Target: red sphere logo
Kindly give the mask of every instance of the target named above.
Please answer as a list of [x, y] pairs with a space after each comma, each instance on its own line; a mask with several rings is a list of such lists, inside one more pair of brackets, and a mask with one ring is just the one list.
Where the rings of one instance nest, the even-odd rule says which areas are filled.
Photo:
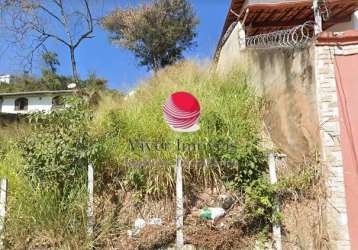
[[181, 132], [194, 132], [199, 130], [200, 105], [198, 101], [194, 96], [189, 93], [185, 92], [176, 92], [171, 95], [168, 99], [164, 106], [163, 110], [165, 119], [169, 125], [174, 131]]

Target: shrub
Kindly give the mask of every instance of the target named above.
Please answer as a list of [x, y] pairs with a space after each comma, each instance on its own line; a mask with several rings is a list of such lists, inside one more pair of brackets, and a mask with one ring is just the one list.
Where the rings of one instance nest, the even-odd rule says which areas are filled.
[[92, 114], [83, 100], [79, 99], [71, 99], [68, 107], [64, 109], [54, 110], [49, 113], [36, 113], [30, 116], [30, 121], [33, 126], [33, 131], [19, 143], [25, 163], [25, 174], [36, 184], [46, 182], [56, 184], [63, 191], [67, 184], [73, 184], [81, 181], [83, 175], [87, 170], [87, 165], [91, 162], [96, 163], [100, 155], [100, 145], [96, 139], [89, 134], [89, 126], [92, 118]]
[[[33, 249], [51, 247], [63, 249], [84, 249], [87, 243], [85, 235], [86, 231], [86, 182], [82, 175], [87, 171], [85, 163], [90, 160], [96, 162], [97, 148], [97, 141], [90, 136], [89, 129], [89, 123], [91, 115], [84, 102], [79, 100], [71, 102], [71, 107], [65, 110], [56, 110], [49, 114], [32, 114], [31, 119], [31, 128], [22, 129], [27, 126], [12, 126], [11, 130], [2, 128], [1, 132], [7, 133], [6, 140], [2, 140], [0, 158], [0, 178], [5, 177], [9, 180], [8, 200], [5, 242], [6, 249]], [[75, 171], [70, 172], [74, 167]]]
[[249, 225], [255, 230], [258, 230], [266, 227], [271, 224], [280, 222], [282, 218], [282, 214], [276, 210], [278, 205], [276, 199], [277, 197], [276, 186], [269, 183], [268, 178], [265, 176], [253, 181], [246, 187], [245, 192], [245, 215]]

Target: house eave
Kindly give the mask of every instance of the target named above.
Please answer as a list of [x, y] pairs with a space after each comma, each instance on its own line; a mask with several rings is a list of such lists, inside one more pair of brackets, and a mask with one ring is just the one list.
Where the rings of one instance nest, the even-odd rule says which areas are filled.
[[[249, 8], [249, 13], [245, 22], [246, 28], [246, 35], [249, 36], [271, 32], [291, 27], [302, 24], [306, 21], [314, 20], [312, 5], [312, 0], [298, 0], [282, 1], [274, 0], [269, 1], [258, 0], [254, 1], [246, 0], [232, 0], [218, 44], [214, 56], [215, 62], [218, 59], [221, 49], [225, 42], [224, 37], [232, 23], [243, 20], [244, 16], [243, 14], [238, 21], [238, 17], [233, 13], [240, 14]], [[336, 23], [344, 22], [348, 20], [354, 11], [358, 10], [358, 0], [326, 0], [330, 13], [329, 19], [323, 22], [323, 30], [327, 29]]]
[[31, 91], [7, 93], [0, 93], [0, 97], [4, 97], [19, 96], [34, 96], [53, 95], [68, 95], [73, 94], [77, 91], [75, 90], [47, 90], [45, 91]]

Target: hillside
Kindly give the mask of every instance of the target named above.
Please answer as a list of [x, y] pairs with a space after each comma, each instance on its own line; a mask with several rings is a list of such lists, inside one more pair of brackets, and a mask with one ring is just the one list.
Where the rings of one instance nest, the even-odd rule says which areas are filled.
[[[99, 106], [91, 107], [81, 99], [68, 100], [71, 104], [67, 110], [57, 110], [48, 115], [36, 114], [31, 117], [31, 121], [0, 129], [0, 177], [9, 178], [8, 210], [5, 235], [7, 247], [13, 249], [83, 249], [91, 246], [100, 249], [155, 249], [172, 246], [175, 241], [175, 161], [178, 156], [183, 160], [185, 218], [184, 223], [185, 242], [201, 249], [251, 249], [256, 245], [270, 241], [272, 224], [283, 223], [284, 244], [289, 250], [293, 241], [304, 249], [323, 247], [325, 234], [319, 211], [322, 196], [320, 165], [315, 155], [294, 166], [287, 165], [283, 159], [279, 161], [279, 182], [275, 185], [270, 184], [268, 174], [268, 153], [279, 150], [272, 147], [265, 130], [263, 120], [267, 107], [266, 98], [257, 96], [250, 84], [250, 76], [245, 70], [237, 70], [221, 77], [205, 67], [187, 61], [160, 71], [153, 77], [142, 82], [132, 95], [116, 98], [103, 92]], [[174, 133], [163, 120], [163, 106], [170, 94], [177, 91], [188, 91], [198, 98], [201, 108], [200, 129], [197, 133], [185, 134]], [[86, 191], [87, 165], [93, 162], [95, 174], [95, 233], [92, 239], [86, 237]], [[223, 218], [212, 222], [199, 217], [203, 208], [223, 206], [223, 200], [229, 198], [230, 204]], [[152, 218], [161, 218], [161, 225], [147, 225], [131, 238], [127, 231], [133, 229], [136, 218], [142, 218], [147, 221]], [[278, 196], [282, 212], [276, 211]], [[300, 227], [295, 226], [300, 221]]]

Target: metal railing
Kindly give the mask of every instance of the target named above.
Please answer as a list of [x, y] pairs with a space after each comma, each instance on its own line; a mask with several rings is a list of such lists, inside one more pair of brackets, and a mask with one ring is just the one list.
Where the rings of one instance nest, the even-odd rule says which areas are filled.
[[314, 28], [315, 24], [314, 21], [308, 21], [303, 24], [289, 29], [288, 29], [252, 36], [246, 38], [246, 47], [249, 48], [300, 48], [304, 47], [313, 40], [314, 34]]

